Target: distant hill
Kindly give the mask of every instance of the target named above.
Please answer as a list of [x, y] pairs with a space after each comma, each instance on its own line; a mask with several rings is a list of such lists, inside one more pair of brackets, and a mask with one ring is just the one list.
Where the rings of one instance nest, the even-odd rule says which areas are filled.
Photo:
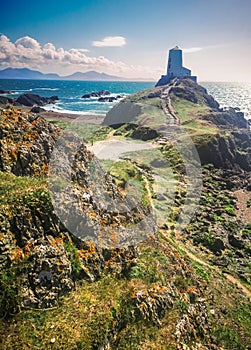
[[27, 69], [29, 68], [7, 68], [5, 69], [0, 71], [0, 79], [38, 79], [36, 80], [43, 79], [47, 79], [54, 80], [61, 79], [61, 77], [57, 74], [45, 74], [38, 71]]
[[128, 79], [116, 76], [105, 74], [107, 73], [101, 73], [94, 71], [89, 71], [84, 73], [80, 72], [77, 72], [67, 76], [61, 78], [68, 80], [88, 80], [107, 81], [115, 81], [128, 80]]
[[[24, 79], [47, 80], [72, 80], [95, 81], [133, 81], [131, 79], [115, 76], [104, 73], [100, 73], [95, 71], [81, 72], [76, 72], [70, 75], [64, 76], [60, 76], [57, 74], [45, 74], [38, 71], [25, 68], [7, 68], [0, 71], [0, 79]], [[146, 79], [133, 79], [135, 81], [141, 81]]]

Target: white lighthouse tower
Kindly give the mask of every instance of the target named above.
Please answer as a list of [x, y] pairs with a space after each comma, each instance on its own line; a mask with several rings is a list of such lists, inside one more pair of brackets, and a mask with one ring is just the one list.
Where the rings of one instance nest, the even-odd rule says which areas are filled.
[[195, 81], [196, 82], [197, 81], [197, 77], [191, 75], [191, 70], [184, 67], [183, 68], [182, 55], [182, 50], [177, 46], [176, 45], [173, 49], [169, 50], [169, 55], [167, 67], [167, 71], [166, 75], [163, 75], [156, 85], [157, 86], [168, 84], [172, 79], [176, 77], [179, 78], [189, 78]]

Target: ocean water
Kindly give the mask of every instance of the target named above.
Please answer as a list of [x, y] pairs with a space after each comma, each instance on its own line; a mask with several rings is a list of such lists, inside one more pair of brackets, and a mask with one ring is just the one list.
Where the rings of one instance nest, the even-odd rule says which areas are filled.
[[154, 86], [154, 82], [107, 82], [71, 81], [37, 80], [9, 80], [0, 80], [0, 89], [6, 90], [10, 90], [14, 93], [7, 96], [16, 97], [24, 93], [30, 93], [37, 94], [41, 96], [48, 97], [55, 95], [59, 97], [59, 102], [55, 104], [46, 106], [46, 109], [61, 112], [81, 114], [105, 114], [114, 106], [117, 101], [113, 102], [106, 102], [104, 103], [98, 102], [98, 98], [82, 99], [80, 98], [85, 94], [90, 93], [94, 91], [107, 90], [114, 96], [120, 95], [120, 96], [124, 97], [140, 90], [150, 88]]
[[[120, 95], [123, 97], [138, 91], [149, 88], [154, 87], [155, 82], [99, 82], [77, 81], [35, 80], [17, 80], [13, 79], [9, 80], [0, 80], [0, 89], [13, 91], [10, 97], [16, 97], [24, 93], [33, 93], [41, 96], [48, 97], [55, 95], [59, 96], [59, 101], [54, 105], [48, 105], [45, 109], [61, 112], [66, 112], [80, 114], [101, 114], [105, 115], [117, 102], [109, 102], [101, 103], [97, 101], [97, 97], [85, 100], [81, 99], [82, 95], [93, 91], [106, 90], [111, 92], [113, 96]], [[210, 82], [200, 82], [216, 100], [220, 103], [221, 107], [238, 107], [244, 114], [246, 118], [251, 119], [251, 83], [232, 83]]]
[[221, 107], [236, 107], [240, 109], [244, 114], [247, 119], [251, 119], [251, 83], [241, 83], [219, 82], [204, 82], [200, 84], [207, 89], [208, 93], [212, 95], [219, 103]]

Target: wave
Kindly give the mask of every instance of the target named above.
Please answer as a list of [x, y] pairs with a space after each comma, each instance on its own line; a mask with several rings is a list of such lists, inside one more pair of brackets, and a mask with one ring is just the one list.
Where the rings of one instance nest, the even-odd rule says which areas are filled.
[[29, 89], [15, 89], [13, 93], [16, 94], [20, 93], [21, 92], [25, 92], [34, 90], [31, 88]]
[[37, 87], [39, 88], [34, 88], [30, 90], [44, 90], [55, 91], [60, 89], [58, 88], [41, 88]]
[[98, 115], [104, 115], [107, 113], [104, 111], [91, 110], [87, 111], [75, 111], [61, 108], [61, 107], [54, 105], [48, 105], [43, 107], [46, 111], [51, 111], [64, 114], [66, 113], [70, 114], [81, 115], [91, 115], [89, 114]]

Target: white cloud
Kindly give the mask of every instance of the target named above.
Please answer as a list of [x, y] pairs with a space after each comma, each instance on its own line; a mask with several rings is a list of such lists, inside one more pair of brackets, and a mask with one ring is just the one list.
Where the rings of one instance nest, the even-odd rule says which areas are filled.
[[[46, 43], [45, 45], [41, 45], [38, 41], [28, 36], [20, 38], [15, 42], [11, 42], [8, 37], [4, 35], [0, 35], [0, 67], [12, 67], [21, 68], [25, 67], [33, 69], [37, 69], [43, 72], [54, 72], [63, 75], [71, 74], [76, 71], [80, 71], [95, 70], [100, 72], [104, 72], [115, 75], [133, 78], [134, 77], [151, 77], [159, 75], [159, 70], [155, 68], [138, 65], [133, 65], [120, 61], [113, 61], [103, 56], [99, 56], [95, 57], [87, 55], [88, 50], [83, 48], [78, 49], [74, 48], [67, 50], [63, 48], [56, 48], [53, 43]], [[118, 44], [119, 41], [114, 41], [113, 44]]]
[[0, 64], [4, 66], [26, 67], [28, 62], [30, 67], [40, 67], [48, 65], [57, 64], [62, 66], [75, 65], [89, 69], [101, 69], [106, 67], [114, 68], [118, 70], [123, 69], [125, 64], [122, 62], [114, 62], [102, 56], [96, 57], [90, 57], [86, 55], [87, 49], [79, 49], [73, 48], [66, 50], [63, 48], [57, 48], [51, 43], [47, 43], [42, 47], [39, 42], [28, 36], [20, 38], [13, 44], [5, 35], [0, 35]]
[[28, 36], [26, 36], [19, 39], [15, 42], [15, 44], [17, 47], [20, 46], [24, 47], [24, 48], [36, 50], [40, 50], [41, 48], [40, 44], [34, 39]]
[[185, 48], [181, 50], [185, 53], [193, 53], [198, 52], [204, 49], [201, 47], [192, 47], [190, 48]]
[[126, 38], [122, 36], [109, 36], [105, 37], [99, 41], [94, 41], [92, 42], [92, 46], [101, 47], [121, 47], [125, 45], [126, 45]]

